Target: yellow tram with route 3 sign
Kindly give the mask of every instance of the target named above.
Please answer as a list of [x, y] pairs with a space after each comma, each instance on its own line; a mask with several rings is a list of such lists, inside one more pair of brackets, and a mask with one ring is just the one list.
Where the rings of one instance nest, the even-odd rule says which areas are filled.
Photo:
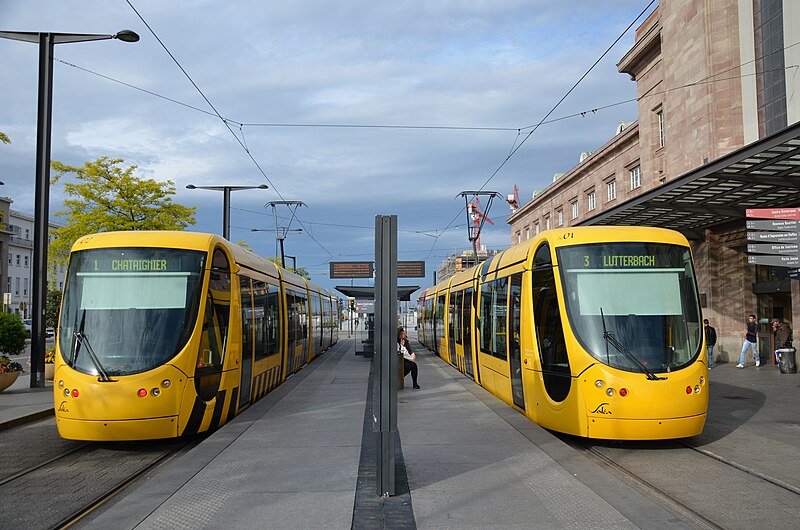
[[575, 227], [545, 231], [477, 266], [456, 275], [424, 291], [419, 300], [421, 319], [418, 339], [440, 357], [540, 425], [551, 430], [589, 438], [626, 440], [687, 438], [701, 433], [706, 419], [709, 384], [701, 311], [690, 248], [687, 239], [677, 232], [656, 228], [632, 227]]

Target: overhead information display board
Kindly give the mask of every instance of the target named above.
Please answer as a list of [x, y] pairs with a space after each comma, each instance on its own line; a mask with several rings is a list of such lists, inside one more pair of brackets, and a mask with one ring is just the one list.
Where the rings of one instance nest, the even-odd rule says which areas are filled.
[[374, 262], [370, 261], [365, 261], [363, 262], [330, 262], [330, 279], [341, 278], [373, 278]]
[[425, 277], [425, 261], [397, 261], [397, 278], [420, 278]]

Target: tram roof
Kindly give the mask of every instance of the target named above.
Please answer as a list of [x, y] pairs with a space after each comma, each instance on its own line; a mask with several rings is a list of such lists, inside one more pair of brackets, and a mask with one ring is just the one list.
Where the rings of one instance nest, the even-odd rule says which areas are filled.
[[596, 225], [633, 225], [669, 228], [682, 232], [690, 239], [702, 239], [702, 231], [707, 228], [745, 219], [745, 208], [782, 208], [800, 204], [800, 122], [793, 125], [700, 167], [616, 207], [607, 210], [578, 224], [579, 226]]

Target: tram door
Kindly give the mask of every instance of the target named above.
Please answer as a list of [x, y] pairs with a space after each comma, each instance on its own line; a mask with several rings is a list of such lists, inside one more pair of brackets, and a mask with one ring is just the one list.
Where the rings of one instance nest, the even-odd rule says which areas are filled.
[[464, 328], [462, 333], [465, 365], [465, 374], [474, 379], [472, 352], [472, 318], [473, 292], [472, 287], [464, 291], [463, 301], [463, 305], [461, 306], [462, 316], [460, 320]]
[[449, 344], [449, 358], [450, 364], [457, 368], [460, 368], [457, 361], [456, 342], [460, 342], [460, 337], [457, 337], [457, 330], [460, 330], [459, 326], [457, 310], [457, 306], [460, 295], [459, 293], [450, 292], [449, 297], [448, 320]]
[[254, 315], [253, 308], [253, 303], [251, 291], [251, 282], [249, 278], [241, 277], [240, 281], [241, 289], [242, 325], [242, 345], [241, 380], [241, 385], [239, 397], [239, 409], [250, 402], [250, 395], [252, 374], [253, 356], [253, 319]]
[[520, 336], [520, 323], [522, 279], [521, 272], [511, 276], [509, 297], [508, 332], [508, 342], [509, 360], [513, 402], [518, 407], [525, 411], [524, 389], [523, 388], [521, 359]]

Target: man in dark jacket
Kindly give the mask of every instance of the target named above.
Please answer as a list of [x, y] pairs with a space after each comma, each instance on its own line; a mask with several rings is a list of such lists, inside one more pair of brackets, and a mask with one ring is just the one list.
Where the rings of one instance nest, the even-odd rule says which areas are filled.
[[713, 362], [713, 350], [717, 340], [717, 336], [716, 331], [714, 327], [710, 326], [708, 319], [704, 319], [704, 325], [706, 342], [707, 350], [708, 368], [711, 369]]
[[772, 329], [774, 336], [774, 347], [776, 351], [776, 358], [778, 349], [792, 347], [792, 330], [788, 324], [780, 319], [776, 318], [772, 320]]

